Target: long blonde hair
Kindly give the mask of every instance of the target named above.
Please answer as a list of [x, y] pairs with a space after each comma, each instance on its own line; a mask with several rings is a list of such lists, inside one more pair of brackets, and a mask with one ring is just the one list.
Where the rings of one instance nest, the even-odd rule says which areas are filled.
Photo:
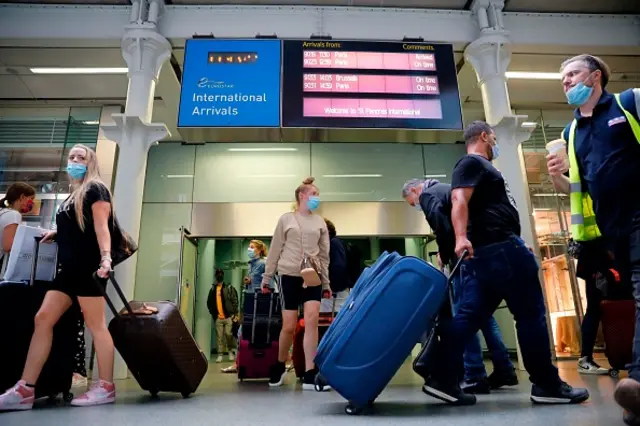
[[96, 153], [90, 148], [82, 144], [76, 144], [70, 149], [83, 149], [86, 154], [87, 168], [86, 173], [81, 183], [75, 186], [71, 195], [68, 200], [68, 203], [73, 203], [76, 215], [76, 219], [80, 228], [84, 233], [85, 229], [85, 220], [83, 207], [86, 194], [87, 191], [92, 184], [102, 185], [109, 193], [111, 199], [112, 198], [109, 189], [100, 176]]
[[266, 245], [263, 241], [259, 240], [251, 240], [249, 244], [253, 244], [260, 253], [260, 257], [267, 257], [268, 255], [268, 250]]

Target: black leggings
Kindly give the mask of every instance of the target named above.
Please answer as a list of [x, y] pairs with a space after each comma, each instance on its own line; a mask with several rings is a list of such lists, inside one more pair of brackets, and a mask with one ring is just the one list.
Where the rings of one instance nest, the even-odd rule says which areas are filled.
[[585, 281], [586, 295], [587, 302], [586, 311], [581, 327], [582, 339], [582, 352], [581, 356], [592, 358], [594, 346], [597, 336], [599, 325], [601, 321], [601, 312], [600, 303], [603, 299], [601, 291], [596, 286], [595, 278], [593, 276]]

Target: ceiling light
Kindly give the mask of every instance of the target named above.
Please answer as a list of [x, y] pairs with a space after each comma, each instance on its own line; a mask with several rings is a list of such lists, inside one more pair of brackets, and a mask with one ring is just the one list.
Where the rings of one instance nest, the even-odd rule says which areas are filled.
[[233, 152], [287, 152], [296, 151], [299, 149], [295, 148], [230, 148], [226, 151]]
[[523, 122], [522, 121], [521, 126], [527, 128], [537, 127], [537, 123], [535, 122]]
[[128, 72], [128, 68], [105, 68], [97, 67], [93, 68], [85, 67], [74, 67], [70, 68], [56, 67], [51, 67], [47, 68], [30, 68], [30, 71], [35, 74], [125, 74]]
[[88, 121], [83, 121], [82, 123], [86, 125], [98, 125], [99, 123], [99, 121], [97, 120], [92, 120]]
[[384, 175], [378, 174], [336, 174], [330, 175], [332, 174], [328, 175], [323, 175], [324, 178], [379, 178], [383, 176]]
[[253, 175], [249, 175], [243, 176], [241, 177], [254, 179], [275, 178], [294, 178], [297, 176], [294, 174], [257, 174]]
[[423, 176], [426, 178], [445, 178], [448, 176], [445, 174], [427, 174]]
[[510, 79], [529, 79], [552, 80], [561, 80], [561, 73], [541, 72], [533, 72], [511, 71], [507, 71], [505, 74], [506, 77]]

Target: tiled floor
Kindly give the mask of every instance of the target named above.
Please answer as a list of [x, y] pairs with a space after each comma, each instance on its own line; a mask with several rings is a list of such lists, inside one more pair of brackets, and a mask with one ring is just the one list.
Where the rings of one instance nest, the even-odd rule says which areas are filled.
[[408, 425], [435, 426], [454, 425], [485, 426], [569, 425], [592, 426], [622, 425], [621, 412], [611, 398], [616, 381], [608, 377], [581, 376], [576, 372], [576, 361], [561, 361], [560, 366], [562, 377], [573, 385], [589, 387], [591, 394], [591, 400], [579, 406], [534, 406], [529, 400], [529, 384], [526, 373], [520, 372], [521, 384], [517, 389], [497, 391], [487, 396], [479, 396], [477, 405], [470, 407], [450, 407], [428, 397], [420, 391], [421, 380], [411, 371], [411, 363], [406, 364], [379, 398], [370, 414], [356, 417], [344, 414], [345, 401], [334, 392], [320, 394], [303, 390], [294, 383], [292, 372], [286, 380], [287, 385], [277, 389], [269, 389], [266, 383], [239, 383], [234, 375], [220, 374], [220, 367], [227, 364], [211, 364], [209, 372], [198, 392], [189, 399], [183, 399], [178, 395], [162, 394], [156, 399], [141, 391], [132, 380], [118, 382], [118, 400], [116, 405], [88, 408], [76, 408], [39, 404], [32, 412], [0, 414], [0, 426], [113, 426], [143, 425], [166, 426], [170, 425], [201, 426], [270, 425], [285, 426]]

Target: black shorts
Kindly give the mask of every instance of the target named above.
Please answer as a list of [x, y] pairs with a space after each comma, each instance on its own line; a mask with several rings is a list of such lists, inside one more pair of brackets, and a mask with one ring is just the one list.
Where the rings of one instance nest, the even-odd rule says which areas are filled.
[[[62, 292], [69, 296], [73, 300], [79, 297], [104, 297], [97, 286], [97, 284], [93, 277], [95, 271], [91, 271], [69, 268], [58, 265], [56, 276], [50, 289]], [[100, 279], [99, 282], [102, 287], [106, 288], [107, 279]]]
[[320, 302], [322, 299], [322, 286], [309, 287], [305, 288], [303, 286], [303, 281], [302, 277], [285, 275], [280, 276], [280, 295], [283, 310], [297, 311], [301, 305], [309, 301], [316, 301]]

